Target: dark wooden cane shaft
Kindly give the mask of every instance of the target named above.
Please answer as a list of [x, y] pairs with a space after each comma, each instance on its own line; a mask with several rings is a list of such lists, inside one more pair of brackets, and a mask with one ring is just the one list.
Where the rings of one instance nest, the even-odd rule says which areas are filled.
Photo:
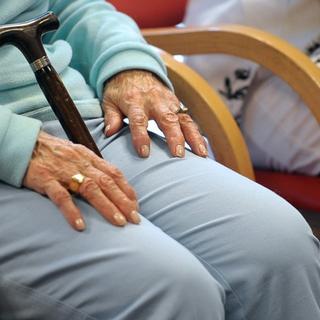
[[92, 137], [69, 94], [57, 73], [50, 63], [46, 55], [41, 39], [42, 35], [47, 32], [58, 28], [59, 22], [57, 18], [51, 11], [37, 18], [23, 23], [11, 24], [0, 26], [0, 46], [7, 44], [11, 44], [20, 49], [34, 70], [38, 82], [44, 94], [70, 140], [75, 143], [82, 144], [94, 152], [101, 157], [102, 156]]
[[46, 66], [35, 72], [35, 75], [40, 86], [53, 111], [60, 122], [68, 137], [73, 143], [82, 144], [94, 152], [100, 157], [102, 158], [101, 154], [82, 118], [74, 103], [62, 82], [59, 76], [51, 64]]

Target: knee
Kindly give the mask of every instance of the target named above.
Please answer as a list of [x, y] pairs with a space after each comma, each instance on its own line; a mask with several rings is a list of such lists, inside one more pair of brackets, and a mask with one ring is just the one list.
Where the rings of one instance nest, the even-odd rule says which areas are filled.
[[268, 272], [291, 270], [293, 266], [301, 269], [301, 267], [314, 266], [318, 263], [317, 259], [319, 247], [319, 241], [314, 237], [310, 228], [300, 213], [294, 208], [282, 199], [275, 197], [273, 205], [274, 211], [268, 210], [269, 206], [265, 211], [260, 213], [264, 218], [264, 223], [257, 228], [259, 231], [249, 247], [254, 258], [258, 265], [264, 270]]
[[[223, 319], [225, 298], [222, 286], [217, 282], [194, 256], [184, 248], [177, 244], [177, 248], [167, 248], [165, 253], [157, 250], [153, 251], [150, 257], [150, 252], [146, 254], [143, 264], [142, 271], [148, 280], [147, 288], [152, 288], [151, 292], [157, 296], [157, 306], [161, 306], [161, 310], [165, 307], [170, 314], [174, 314], [176, 319], [190, 319], [197, 318], [200, 314], [202, 319], [211, 319], [212, 315], [216, 315], [215, 319]], [[166, 318], [162, 311], [159, 311], [163, 319]]]

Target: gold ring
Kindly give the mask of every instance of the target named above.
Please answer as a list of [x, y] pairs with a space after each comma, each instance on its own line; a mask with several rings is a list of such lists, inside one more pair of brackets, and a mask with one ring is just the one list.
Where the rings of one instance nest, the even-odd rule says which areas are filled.
[[185, 106], [184, 105], [184, 104], [180, 102], [179, 104], [179, 108], [176, 112], [176, 114], [181, 113], [186, 113], [188, 112], [188, 108]]
[[78, 174], [73, 175], [69, 184], [69, 190], [75, 193], [78, 193], [79, 189], [81, 185], [84, 181], [86, 177], [80, 173], [76, 173]]

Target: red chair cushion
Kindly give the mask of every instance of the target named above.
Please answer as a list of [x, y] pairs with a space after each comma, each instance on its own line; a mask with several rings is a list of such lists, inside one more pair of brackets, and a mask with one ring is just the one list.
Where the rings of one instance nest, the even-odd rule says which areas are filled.
[[187, 2], [187, 0], [119, 0], [108, 0], [108, 2], [114, 5], [118, 10], [127, 14], [133, 18], [136, 21], [140, 28], [147, 28], [166, 27], [173, 26], [181, 22], [183, 19]]
[[312, 177], [295, 174], [288, 174], [270, 171], [257, 170], [255, 171], [256, 177], [256, 181], [266, 187], [272, 190], [284, 198], [289, 202], [296, 207], [300, 209], [309, 210], [315, 212], [320, 212], [320, 177]]

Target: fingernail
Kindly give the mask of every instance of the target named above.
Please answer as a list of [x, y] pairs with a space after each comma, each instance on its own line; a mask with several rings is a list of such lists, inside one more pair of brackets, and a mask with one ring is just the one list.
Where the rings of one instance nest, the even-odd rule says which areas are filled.
[[110, 130], [110, 127], [112, 126], [108, 125], [107, 125], [105, 129], [105, 135], [107, 135], [109, 130]]
[[182, 145], [177, 145], [176, 148], [176, 156], [179, 157], [183, 157], [184, 155], [184, 149]]
[[199, 144], [199, 150], [201, 155], [203, 156], [207, 156], [208, 154], [206, 147], [202, 144]]
[[142, 145], [140, 149], [140, 153], [142, 157], [148, 157], [150, 152], [149, 146], [147, 145]]
[[138, 224], [139, 224], [141, 220], [137, 211], [135, 210], [134, 210], [130, 213], [130, 217], [133, 223]]
[[81, 218], [79, 218], [75, 220], [75, 225], [77, 230], [79, 231], [83, 231], [85, 228], [85, 224], [83, 219]]
[[113, 214], [115, 215], [113, 216], [115, 221], [118, 225], [123, 226], [127, 223], [127, 221], [123, 215], [119, 213], [115, 213], [117, 214]]

